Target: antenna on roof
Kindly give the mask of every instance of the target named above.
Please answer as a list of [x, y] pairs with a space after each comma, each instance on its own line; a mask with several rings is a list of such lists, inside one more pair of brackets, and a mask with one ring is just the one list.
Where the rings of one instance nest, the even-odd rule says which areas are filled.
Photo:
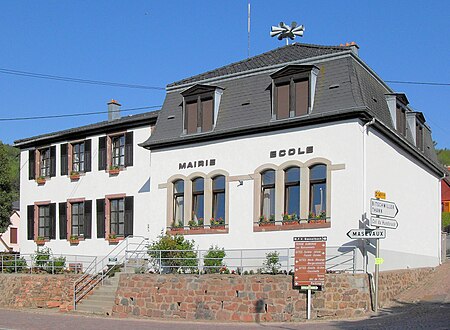
[[272, 26], [271, 29], [270, 35], [271, 37], [278, 36], [278, 40], [286, 39], [286, 45], [290, 44], [289, 43], [288, 39], [294, 40], [296, 36], [298, 36], [302, 37], [305, 30], [304, 26], [303, 25], [297, 26], [297, 22], [293, 21], [290, 26], [284, 23], [285, 22], [280, 22], [278, 26]]

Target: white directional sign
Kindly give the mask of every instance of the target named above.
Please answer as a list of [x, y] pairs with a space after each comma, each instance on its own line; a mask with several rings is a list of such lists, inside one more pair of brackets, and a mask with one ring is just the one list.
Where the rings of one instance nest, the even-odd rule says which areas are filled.
[[386, 238], [386, 230], [384, 229], [353, 229], [348, 232], [347, 231], [347, 236], [352, 239], [371, 239], [369, 238], [376, 239], [382, 239]]
[[372, 215], [382, 216], [384, 217], [393, 218], [397, 215], [398, 211], [398, 209], [395, 203], [383, 200], [373, 199], [371, 199], [371, 211], [370, 211]]
[[379, 218], [375, 217], [371, 217], [370, 220], [370, 225], [373, 226], [388, 228], [395, 229], [398, 227], [398, 222], [394, 219]]

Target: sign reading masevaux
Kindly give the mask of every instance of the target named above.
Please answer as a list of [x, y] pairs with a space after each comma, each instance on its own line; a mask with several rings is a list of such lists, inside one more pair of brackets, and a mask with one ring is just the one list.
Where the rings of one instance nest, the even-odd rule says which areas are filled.
[[369, 238], [378, 239], [382, 239], [386, 238], [386, 230], [384, 229], [353, 229], [348, 232], [347, 231], [347, 236], [352, 239], [371, 239]]
[[397, 214], [398, 213], [398, 209], [395, 203], [383, 200], [373, 199], [371, 199], [371, 211], [370, 211], [372, 215], [382, 216], [390, 218], [394, 218]]
[[395, 219], [379, 218], [375, 217], [371, 217], [370, 220], [370, 225], [373, 226], [388, 228], [395, 229], [398, 227], [398, 223]]

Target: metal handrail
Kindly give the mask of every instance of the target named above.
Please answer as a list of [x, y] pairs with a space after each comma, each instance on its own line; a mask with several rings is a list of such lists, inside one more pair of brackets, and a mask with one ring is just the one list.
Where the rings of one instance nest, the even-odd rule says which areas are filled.
[[[144, 241], [148, 241], [148, 239], [142, 236], [128, 236], [116, 246], [104, 257], [97, 262], [91, 263], [79, 279], [74, 282], [73, 297], [74, 310], [76, 310], [77, 303], [87, 294], [96, 287], [99, 283], [103, 283], [103, 280], [113, 271], [114, 267], [108, 267], [112, 254], [113, 256], [115, 265], [120, 265], [125, 258], [125, 254], [129, 245], [129, 240], [133, 238], [142, 238], [142, 240], [138, 246], [140, 247]], [[100, 273], [96, 273], [100, 265], [101, 269]], [[109, 263], [106, 263], [107, 269], [104, 268], [106, 259]]]

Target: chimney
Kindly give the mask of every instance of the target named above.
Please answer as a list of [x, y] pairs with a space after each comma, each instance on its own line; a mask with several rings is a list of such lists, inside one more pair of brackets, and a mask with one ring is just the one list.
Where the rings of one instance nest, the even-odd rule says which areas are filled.
[[359, 50], [359, 46], [353, 41], [344, 45], [345, 44], [340, 44], [340, 46], [345, 46], [349, 47], [353, 54], [357, 56], [358, 56]]
[[118, 119], [120, 119], [120, 108], [121, 104], [119, 104], [116, 100], [112, 99], [111, 101], [107, 103], [108, 105], [108, 121], [112, 121]]

